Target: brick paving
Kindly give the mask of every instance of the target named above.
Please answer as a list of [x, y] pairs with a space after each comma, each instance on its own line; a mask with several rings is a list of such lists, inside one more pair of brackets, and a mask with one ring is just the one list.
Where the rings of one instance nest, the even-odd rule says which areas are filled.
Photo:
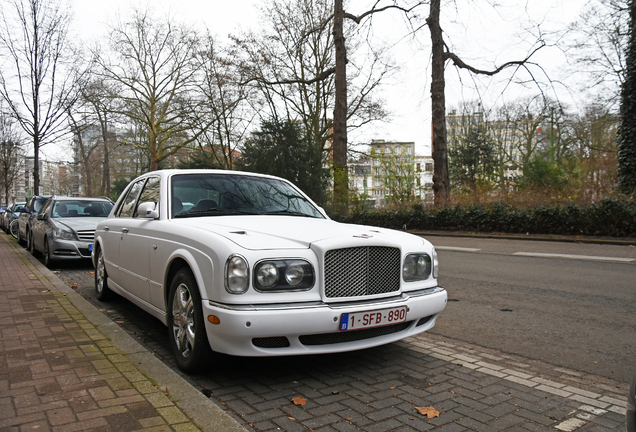
[[[456, 341], [429, 334], [424, 334], [394, 344], [357, 352], [329, 355], [254, 359], [221, 357], [204, 375], [180, 376], [199, 392], [210, 396], [210, 400], [248, 430], [261, 431], [499, 431], [624, 431], [626, 398], [629, 383], [623, 383]], [[69, 286], [89, 300], [157, 358], [172, 368], [177, 369], [168, 347], [165, 326], [122, 298], [106, 304], [92, 298], [92, 268], [84, 266], [65, 266], [56, 274]], [[440, 415], [430, 418], [418, 412], [417, 407], [433, 407]], [[0, 321], [4, 344], [7, 340], [4, 332], [16, 332], [16, 326]], [[84, 401], [66, 407], [59, 417], [76, 412]], [[107, 392], [84, 395], [97, 405], [101, 396], [113, 396]], [[0, 387], [0, 413], [6, 403], [4, 388]], [[116, 386], [101, 385], [117, 395]], [[155, 389], [154, 395], [168, 397]]]
[[205, 429], [205, 423], [200, 429], [171, 399], [170, 394], [159, 388], [137, 368], [132, 358], [121, 351], [74, 306], [66, 293], [60, 291], [17, 247], [14, 240], [2, 234], [0, 240], [0, 431], [48, 430], [53, 431], [124, 431], [141, 430], [164, 431], [194, 431]]

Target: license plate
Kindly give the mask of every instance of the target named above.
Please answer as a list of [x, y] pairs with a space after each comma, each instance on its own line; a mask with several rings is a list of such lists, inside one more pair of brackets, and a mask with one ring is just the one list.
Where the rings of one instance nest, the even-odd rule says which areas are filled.
[[346, 313], [341, 315], [340, 328], [341, 331], [346, 331], [377, 327], [398, 323], [405, 322], [407, 314], [407, 309], [406, 305], [401, 307], [391, 308], [371, 311], [367, 311], [352, 313]]

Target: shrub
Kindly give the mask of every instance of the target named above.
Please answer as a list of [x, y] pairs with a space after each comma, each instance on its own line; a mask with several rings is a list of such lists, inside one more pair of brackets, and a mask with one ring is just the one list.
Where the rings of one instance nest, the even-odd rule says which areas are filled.
[[384, 227], [395, 229], [421, 230], [463, 231], [573, 235], [612, 236], [617, 237], [636, 236], [636, 203], [632, 198], [626, 199], [607, 198], [599, 202], [583, 206], [571, 203], [548, 205], [542, 205], [532, 209], [525, 209], [502, 203], [496, 203], [480, 206], [475, 205], [459, 206], [437, 209], [427, 209], [420, 204], [414, 205], [411, 211], [379, 211], [358, 209], [349, 215], [330, 215], [333, 219], [343, 222]]

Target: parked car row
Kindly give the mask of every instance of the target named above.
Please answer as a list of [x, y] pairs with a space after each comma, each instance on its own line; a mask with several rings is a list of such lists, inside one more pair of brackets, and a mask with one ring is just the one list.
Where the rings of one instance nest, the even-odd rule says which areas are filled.
[[8, 234], [9, 232], [10, 223], [14, 220], [18, 218], [20, 211], [26, 207], [26, 202], [20, 201], [8, 205], [6, 209], [0, 215], [0, 228]]
[[17, 220], [18, 226], [17, 238], [19, 243], [24, 246], [35, 256], [42, 255], [46, 266], [51, 267], [54, 261], [91, 259], [95, 229], [99, 222], [107, 218], [113, 206], [113, 202], [106, 198], [86, 198], [59, 196], [44, 197], [40, 196], [34, 196], [27, 202], [16, 203], [10, 207], [10, 211], [5, 211], [0, 218], [3, 229], [7, 230], [9, 225], [13, 220]]

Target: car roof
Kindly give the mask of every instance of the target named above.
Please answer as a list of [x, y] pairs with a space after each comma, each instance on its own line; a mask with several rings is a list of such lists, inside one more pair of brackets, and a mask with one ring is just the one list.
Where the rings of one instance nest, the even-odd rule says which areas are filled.
[[56, 201], [62, 200], [79, 201], [94, 201], [113, 202], [109, 199], [104, 197], [81, 197], [61, 196], [53, 196], [52, 199]]
[[286, 179], [276, 176], [245, 171], [240, 171], [216, 169], [167, 169], [163, 170], [158, 170], [145, 173], [131, 180], [131, 182], [138, 179], [159, 175], [163, 178], [168, 178], [174, 175], [187, 174], [208, 174], [231, 175], [250, 177], [255, 177], [275, 179], [291, 183]]

